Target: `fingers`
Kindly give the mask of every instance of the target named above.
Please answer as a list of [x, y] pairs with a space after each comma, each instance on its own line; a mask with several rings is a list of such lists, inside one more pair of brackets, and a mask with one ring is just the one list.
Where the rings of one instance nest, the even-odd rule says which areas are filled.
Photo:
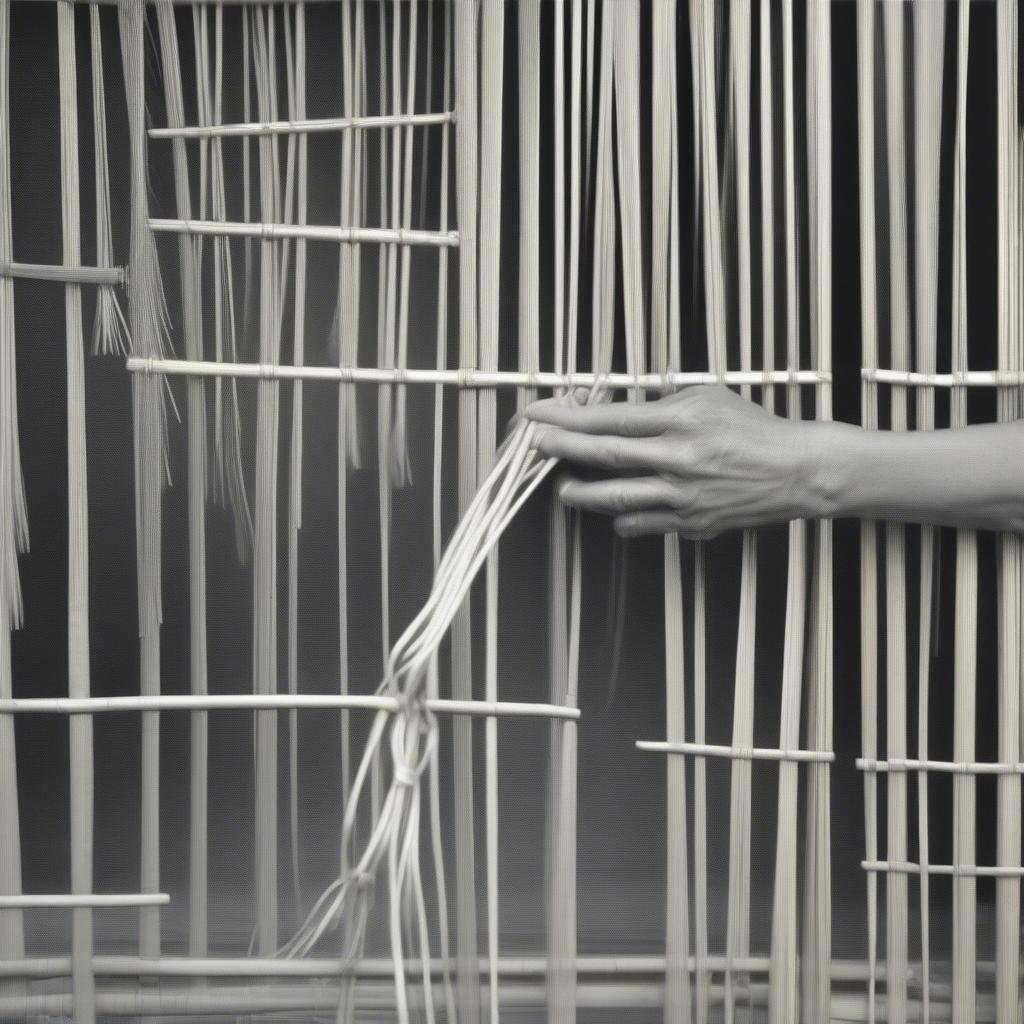
[[585, 481], [574, 478], [566, 478], [559, 486], [559, 497], [567, 505], [587, 511], [616, 515], [636, 510], [663, 509], [672, 505], [675, 496], [671, 485], [659, 476], [649, 476], [591, 481]]
[[626, 437], [649, 437], [661, 435], [666, 426], [665, 412], [654, 404], [649, 405], [629, 402], [599, 403], [588, 405], [571, 405], [557, 399], [549, 399], [532, 403], [524, 412], [524, 416], [539, 422], [583, 433], [615, 435]]
[[660, 457], [649, 441], [618, 436], [598, 436], [552, 426], [539, 431], [535, 442], [537, 450], [545, 457], [562, 459], [612, 471], [639, 470], [655, 471], [662, 467]]
[[680, 522], [678, 514], [666, 509], [625, 513], [615, 519], [614, 526], [616, 533], [623, 537], [629, 538], [655, 534], [665, 534], [678, 531]]
[[614, 521], [615, 531], [621, 536], [629, 538], [651, 535], [659, 535], [676, 532], [687, 540], [709, 540], [719, 536], [723, 528], [691, 523], [687, 516], [670, 509], [656, 509], [620, 514]]

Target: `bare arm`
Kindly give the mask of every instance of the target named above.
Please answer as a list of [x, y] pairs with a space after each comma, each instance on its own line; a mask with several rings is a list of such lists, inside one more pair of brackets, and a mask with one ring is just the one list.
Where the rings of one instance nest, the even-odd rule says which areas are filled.
[[688, 537], [712, 537], [723, 531], [801, 518], [855, 517], [1015, 531], [1024, 530], [1024, 421], [924, 432], [871, 432], [849, 424], [790, 420], [772, 415], [724, 387], [692, 387], [668, 398], [642, 404], [618, 403], [586, 407], [568, 405], [556, 399], [534, 403], [525, 415], [545, 425], [537, 443], [541, 453], [604, 471], [596, 481], [566, 475], [559, 489], [565, 503], [615, 516], [616, 530], [625, 535], [678, 531]]

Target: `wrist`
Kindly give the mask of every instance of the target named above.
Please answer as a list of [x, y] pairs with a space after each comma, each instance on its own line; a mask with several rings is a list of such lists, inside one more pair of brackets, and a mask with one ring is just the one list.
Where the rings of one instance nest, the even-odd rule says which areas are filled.
[[831, 519], [853, 514], [857, 494], [861, 491], [864, 474], [871, 462], [868, 451], [870, 440], [867, 432], [858, 427], [834, 421], [800, 422], [803, 436], [799, 461], [798, 478], [801, 482], [799, 489], [802, 506], [799, 517], [811, 519]]

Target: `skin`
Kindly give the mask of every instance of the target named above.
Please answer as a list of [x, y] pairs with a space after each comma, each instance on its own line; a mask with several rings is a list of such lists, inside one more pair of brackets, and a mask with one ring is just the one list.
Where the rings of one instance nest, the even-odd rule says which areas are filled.
[[1024, 421], [976, 425], [926, 432], [870, 431], [845, 423], [791, 420], [774, 415], [723, 386], [693, 386], [660, 400], [642, 403], [620, 402], [584, 406], [556, 398], [531, 404], [523, 414], [541, 425], [535, 442], [540, 453], [595, 472], [586, 478], [570, 471], [558, 483], [560, 498], [571, 507], [614, 516], [616, 532], [629, 537], [675, 531], [690, 539], [709, 539], [726, 531], [793, 520], [847, 517], [1010, 531], [1024, 531]]

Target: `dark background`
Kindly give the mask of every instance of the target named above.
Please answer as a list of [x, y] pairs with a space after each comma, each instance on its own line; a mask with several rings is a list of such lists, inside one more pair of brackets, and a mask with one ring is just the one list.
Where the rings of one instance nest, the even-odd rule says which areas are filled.
[[[579, 940], [581, 952], [644, 952], [663, 948], [665, 849], [663, 761], [635, 750], [634, 740], [664, 738], [661, 542], [645, 539], [628, 544], [624, 632], [618, 661], [612, 639], [613, 537], [607, 522], [586, 520], [579, 736]], [[33, 549], [21, 559], [26, 627], [13, 637], [16, 696], [66, 693], [66, 525], [64, 324], [61, 286], [19, 280], [16, 291], [18, 400]], [[138, 691], [130, 383], [120, 358], [87, 358], [92, 692], [127, 695]], [[52, 4], [16, 3], [12, 7], [11, 106], [13, 225], [16, 260], [61, 262], [56, 16]], [[840, 521], [835, 527], [835, 765], [832, 771], [833, 955], [863, 958], [866, 946], [862, 781], [853, 764], [860, 747], [858, 526]], [[336, 389], [313, 383], [306, 386], [304, 516], [300, 542], [300, 690], [337, 691]], [[860, 355], [855, 4], [833, 5], [833, 351], [836, 419], [860, 419]], [[252, 729], [247, 712], [211, 716], [210, 761], [211, 953], [245, 951], [252, 925]], [[507, 720], [501, 724], [502, 942], [508, 952], [543, 946], [543, 833], [548, 726]], [[968, 118], [968, 267], [972, 369], [995, 365], [995, 5], [972, 4]], [[547, 491], [525, 509], [502, 543], [500, 689], [506, 699], [546, 699]], [[62, 891], [69, 885], [67, 725], [61, 717], [23, 716], [16, 722], [25, 891]], [[381, 669], [375, 390], [359, 391], [365, 470], [349, 473], [350, 677], [356, 693], [375, 689]], [[96, 717], [96, 891], [134, 891], [138, 886], [139, 786], [137, 717]], [[218, 694], [251, 689], [251, 578], [236, 556], [230, 515], [212, 504], [207, 508], [210, 690]], [[392, 610], [395, 632], [416, 612], [428, 590], [432, 388], [412, 387], [408, 396], [413, 487], [395, 495]], [[300, 717], [302, 876], [306, 904], [334, 876], [340, 818], [337, 717], [317, 711]], [[163, 692], [188, 692], [188, 595], [184, 427], [171, 421], [172, 484], [164, 501]], [[162, 886], [173, 898], [162, 919], [166, 951], [183, 952], [186, 925], [188, 717], [167, 713], [162, 721]], [[708, 546], [708, 742], [730, 742], [741, 538], [727, 535]], [[756, 745], [777, 746], [787, 535], [782, 526], [761, 531], [757, 636]], [[689, 43], [685, 4], [679, 4], [678, 47], [685, 368], [706, 367], [699, 244], [694, 221]], [[518, 241], [515, 3], [507, 3], [502, 242], [502, 366], [515, 366]], [[930, 711], [930, 757], [952, 756], [953, 534], [943, 531]], [[541, 297], [542, 366], [550, 366], [552, 322], [552, 43], [557, 8], [542, 8]], [[103, 10], [115, 247], [118, 263], [128, 255], [127, 134], [115, 13]], [[753, 949], [768, 949], [777, 769], [768, 763], [754, 770]], [[981, 536], [977, 759], [994, 759], [996, 710], [993, 539]], [[940, 250], [939, 369], [948, 369], [955, 18], [951, 7], [947, 21]], [[338, 12], [329, 4], [308, 8], [309, 117], [339, 112]], [[328, 363], [337, 287], [337, 245], [309, 244], [306, 361]], [[709, 764], [711, 949], [723, 948], [728, 855], [728, 764]], [[413, 251], [410, 365], [432, 366], [435, 340], [436, 253]], [[87, 10], [77, 10], [84, 262], [92, 260], [93, 179]], [[310, 223], [338, 223], [338, 137], [310, 137]], [[884, 126], [879, 112], [877, 193], [881, 364], [887, 365], [887, 255]], [[930, 782], [930, 857], [951, 862], [951, 782], [939, 775]], [[175, 216], [169, 142], [149, 143], [152, 213]], [[239, 120], [240, 12], [226, 11], [225, 120]], [[27, 916], [31, 952], [64, 952], [67, 941], [63, 914], [39, 911]], [[363, 257], [362, 365], [375, 359], [376, 250]], [[995, 782], [978, 783], [978, 864], [994, 862]], [[98, 948], [123, 949], [134, 943], [135, 913], [116, 911], [96, 915]], [[803, 9], [796, 5], [798, 197], [805, 191]], [[908, 532], [909, 693], [916, 694], [917, 532]], [[933, 878], [932, 956], [949, 947], [949, 881]], [[440, 129], [422, 133], [429, 141], [425, 225], [437, 226]], [[446, 530], [454, 526], [455, 402], [446, 395]], [[178, 11], [188, 121], [195, 123], [190, 12]], [[155, 48], [147, 45], [147, 102], [152, 124], [166, 124]], [[163, 238], [159, 247], [172, 317], [179, 309], [175, 240]], [[286, 834], [281, 833], [282, 936], [294, 926]], [[724, 116], [727, 16], [720, 14], [719, 105], [723, 152], [732, 152]], [[227, 143], [230, 217], [240, 219], [239, 142]], [[281, 386], [282, 549], [291, 387]], [[734, 239], [729, 248], [730, 366], [738, 365]], [[650, 82], [644, 77], [641, 98], [642, 180], [649, 182]], [[255, 387], [240, 382], [250, 488]], [[589, 362], [589, 284], [581, 297], [581, 365]], [[370, 223], [385, 223], [376, 208], [376, 145], [370, 144]], [[806, 258], [801, 259], [802, 345], [808, 363]], [[973, 419], [995, 418], [991, 395], [971, 394]], [[734, 238], [733, 193], [725, 173], [726, 236]], [[450, 324], [456, 324], [457, 260], [451, 259]], [[687, 614], [692, 612], [692, 546], [686, 544]], [[249, 323], [240, 359], [256, 359], [256, 335]], [[752, 167], [758, 168], [755, 45]], [[760, 344], [761, 296], [755, 264], [755, 347]], [[777, 338], [782, 339], [782, 263], [778, 263]], [[376, 7], [368, 6], [370, 54], [376, 53]], [[801, 254], [806, 253], [807, 209], [800, 203]], [[774, 24], [775, 72], [780, 78], [780, 24]], [[650, 13], [642, 6], [641, 39], [649, 47]], [[938, 423], [948, 424], [948, 399], [938, 396]], [[753, 253], [760, 253], [756, 180]], [[884, 851], [884, 784], [880, 789], [880, 849]], [[978, 880], [981, 903], [992, 899], [992, 882]], [[500, 416], [511, 415], [515, 396], [502, 394]], [[776, 133], [781, 132], [781, 81], [776, 89]], [[586, 282], [590, 268], [589, 232], [581, 261]], [[482, 727], [478, 811], [483, 822]], [[910, 822], [916, 822], [916, 785], [910, 784]], [[449, 366], [457, 365], [455, 330], [451, 330]], [[87, 336], [94, 297], [85, 289]], [[882, 97], [880, 35], [876, 96]], [[435, 10], [435, 54], [443, 24]], [[433, 109], [440, 109], [437, 59]], [[183, 385], [171, 385], [183, 409]], [[175, 352], [184, 350], [176, 320]]]

